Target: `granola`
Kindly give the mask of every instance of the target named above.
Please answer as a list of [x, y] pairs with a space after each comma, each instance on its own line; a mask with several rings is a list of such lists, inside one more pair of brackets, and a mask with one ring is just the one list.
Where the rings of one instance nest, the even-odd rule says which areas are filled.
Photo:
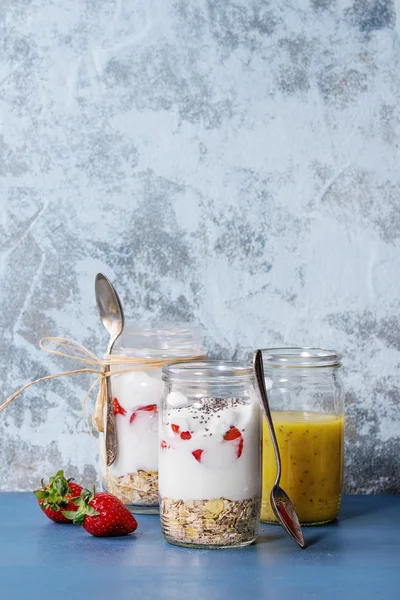
[[107, 490], [121, 500], [125, 504], [134, 504], [146, 506], [158, 506], [158, 472], [140, 470], [135, 473], [128, 473], [122, 476], [114, 477], [109, 472], [107, 477], [106, 475]]
[[172, 542], [191, 545], [224, 546], [232, 546], [250, 543], [256, 538], [259, 514], [259, 499], [249, 499], [241, 501], [234, 501], [223, 498], [208, 500], [176, 500], [164, 497], [160, 502], [160, 517], [164, 535]]

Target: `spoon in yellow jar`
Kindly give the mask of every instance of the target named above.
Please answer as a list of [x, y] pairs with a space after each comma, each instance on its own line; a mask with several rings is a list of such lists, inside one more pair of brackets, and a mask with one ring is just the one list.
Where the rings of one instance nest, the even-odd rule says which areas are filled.
[[270, 495], [270, 500], [271, 506], [276, 517], [282, 526], [290, 536], [301, 548], [305, 547], [304, 539], [300, 523], [293, 505], [291, 501], [279, 484], [281, 476], [281, 458], [270, 410], [265, 382], [262, 354], [261, 350], [257, 350], [254, 355], [253, 362], [254, 369], [259, 390], [274, 449], [277, 469], [275, 482]]

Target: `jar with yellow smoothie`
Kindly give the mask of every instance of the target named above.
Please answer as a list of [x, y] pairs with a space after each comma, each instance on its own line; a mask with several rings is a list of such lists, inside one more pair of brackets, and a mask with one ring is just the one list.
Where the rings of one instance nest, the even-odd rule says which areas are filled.
[[[273, 348], [263, 350], [264, 369], [269, 389], [268, 396], [282, 461], [282, 475], [280, 484], [292, 501], [302, 525], [317, 525], [333, 521], [338, 515], [341, 501], [343, 477], [344, 417], [344, 403], [343, 390], [339, 375], [341, 356], [332, 351], [315, 348]], [[263, 435], [263, 481], [261, 522], [277, 523], [269, 498], [275, 479], [276, 469], [273, 448], [267, 425], [264, 420]]]

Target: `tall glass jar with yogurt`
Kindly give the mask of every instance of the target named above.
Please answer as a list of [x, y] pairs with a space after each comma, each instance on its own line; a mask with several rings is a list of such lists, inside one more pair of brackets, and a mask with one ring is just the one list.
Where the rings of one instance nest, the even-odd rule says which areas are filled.
[[167, 541], [177, 545], [202, 548], [222, 548], [247, 546], [256, 539], [259, 522], [261, 486], [261, 410], [255, 388], [253, 369], [248, 363], [213, 361], [204, 361], [166, 365], [163, 369], [165, 388], [159, 416], [159, 483], [161, 527]]
[[107, 467], [104, 460], [104, 439], [101, 435], [101, 467], [103, 488], [115, 495], [135, 513], [158, 513], [158, 412], [160, 399], [164, 388], [161, 369], [166, 363], [181, 360], [189, 361], [206, 355], [202, 347], [201, 328], [188, 325], [158, 325], [149, 326], [128, 324], [114, 348], [114, 354], [124, 357], [135, 357], [135, 363], [127, 365], [112, 366], [111, 384], [118, 443], [118, 455], [113, 464]]

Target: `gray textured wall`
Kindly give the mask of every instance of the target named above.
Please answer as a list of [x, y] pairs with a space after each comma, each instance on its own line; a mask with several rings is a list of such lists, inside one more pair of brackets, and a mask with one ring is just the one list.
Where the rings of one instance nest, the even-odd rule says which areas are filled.
[[[1, 373], [3, 398], [28, 380], [73, 366], [65, 361], [50, 358], [37, 348], [43, 335], [72, 336], [99, 353], [107, 342], [94, 309], [93, 282], [96, 271], [105, 271], [116, 284], [128, 313], [136, 319], [163, 318], [198, 321], [204, 325], [212, 357], [243, 357], [255, 346], [293, 343], [322, 345], [343, 351], [347, 407], [346, 490], [363, 492], [400, 491], [400, 402], [399, 203], [400, 80], [399, 3], [392, 0], [297, 0], [279, 1], [233, 0], [3, 0], [0, 6], [0, 295]], [[78, 377], [43, 384], [29, 391], [0, 416], [1, 489], [27, 489], [60, 466], [88, 483], [95, 479], [95, 449], [81, 417], [80, 404], [90, 378]]]

